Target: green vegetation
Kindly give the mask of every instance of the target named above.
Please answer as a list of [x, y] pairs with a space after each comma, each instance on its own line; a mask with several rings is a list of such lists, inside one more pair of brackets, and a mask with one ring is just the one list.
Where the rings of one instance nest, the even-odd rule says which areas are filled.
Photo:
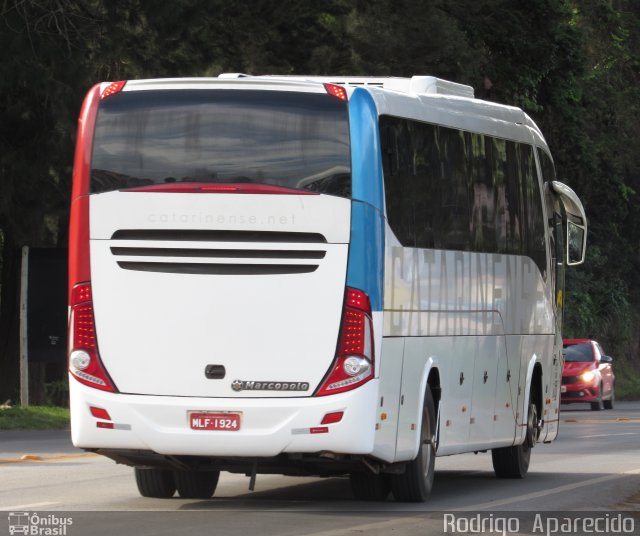
[[4, 407], [0, 408], [0, 431], [13, 430], [32, 430], [65, 429], [69, 424], [69, 408], [42, 406], [32, 406], [26, 407], [16, 406], [6, 408]]
[[640, 376], [637, 372], [633, 370], [631, 365], [628, 360], [615, 360], [614, 367], [614, 372], [616, 376], [616, 398], [620, 400], [638, 400], [640, 397]]
[[432, 0], [424, 3], [401, 0], [255, 0], [247, 3], [216, 0], [175, 0], [163, 3], [152, 0], [77, 0], [61, 1], [5, 0], [0, 8], [0, 283], [0, 400], [17, 399], [18, 371], [18, 307], [19, 245], [65, 247], [76, 122], [83, 95], [96, 81], [169, 76], [211, 76], [223, 72], [274, 74], [433, 75], [472, 85], [478, 97], [523, 107], [542, 128], [554, 156], [559, 178], [570, 185], [582, 198], [589, 220], [587, 264], [567, 272], [565, 336], [596, 338], [616, 361], [621, 389], [628, 397], [640, 398], [640, 121], [640, 3], [636, 0]]

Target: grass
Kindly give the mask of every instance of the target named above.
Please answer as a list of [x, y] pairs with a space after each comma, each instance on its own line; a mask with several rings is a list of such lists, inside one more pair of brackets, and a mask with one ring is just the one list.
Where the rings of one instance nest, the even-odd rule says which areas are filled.
[[26, 407], [16, 406], [7, 408], [0, 408], [0, 431], [17, 430], [39, 430], [64, 429], [69, 426], [69, 408], [49, 406], [30, 406]]
[[622, 400], [640, 400], [640, 372], [627, 361], [628, 360], [620, 359], [615, 361], [614, 366], [614, 373], [616, 377], [615, 384], [615, 394], [617, 399]]

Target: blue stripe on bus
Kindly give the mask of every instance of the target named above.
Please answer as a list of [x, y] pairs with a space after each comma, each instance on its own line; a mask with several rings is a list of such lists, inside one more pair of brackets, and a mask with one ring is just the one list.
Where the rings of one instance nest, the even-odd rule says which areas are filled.
[[352, 192], [351, 237], [348, 262], [347, 285], [362, 290], [368, 294], [373, 311], [381, 311], [383, 303], [384, 261], [384, 208], [383, 179], [377, 109], [371, 96], [368, 91], [359, 88], [354, 91], [349, 101], [349, 112], [351, 136]]
[[369, 92], [363, 89], [359, 88], [354, 91], [349, 101], [349, 114], [351, 137], [352, 191], [352, 198], [370, 204], [382, 212], [384, 207], [383, 178], [377, 108]]
[[384, 227], [382, 213], [370, 205], [357, 201], [353, 201], [351, 215], [351, 241], [349, 251], [347, 278], [347, 286], [362, 290], [368, 294], [373, 311], [381, 311], [383, 303], [384, 257]]

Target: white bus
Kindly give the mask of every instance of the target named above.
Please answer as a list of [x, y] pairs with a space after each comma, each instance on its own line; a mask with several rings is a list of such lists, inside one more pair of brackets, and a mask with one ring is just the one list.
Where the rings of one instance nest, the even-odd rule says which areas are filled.
[[217, 78], [137, 80], [98, 84], [89, 91], [80, 114], [74, 172], [70, 232], [70, 386], [73, 444], [134, 467], [138, 489], [144, 497], [212, 497], [221, 471], [248, 474], [252, 490], [257, 474], [349, 476], [356, 499], [424, 501], [432, 489], [435, 457], [474, 451], [491, 451], [496, 477], [523, 478], [528, 469], [531, 449], [538, 442], [551, 442], [558, 432], [562, 352], [561, 327], [565, 265], [583, 262], [587, 224], [583, 207], [572, 189], [556, 181], [550, 152], [538, 128], [522, 110], [475, 99], [472, 88], [426, 76], [406, 78], [281, 77], [228, 74]]

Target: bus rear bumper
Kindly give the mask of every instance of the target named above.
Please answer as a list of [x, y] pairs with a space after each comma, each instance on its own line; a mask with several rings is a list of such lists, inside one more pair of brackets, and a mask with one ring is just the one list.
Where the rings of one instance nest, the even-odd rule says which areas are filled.
[[[105, 392], [85, 386], [70, 377], [71, 426], [73, 443], [76, 447], [88, 449], [133, 449], [150, 451], [164, 455], [271, 457], [284, 453], [315, 453], [325, 451], [349, 454], [370, 454], [374, 447], [378, 383], [375, 379], [352, 391], [323, 397], [267, 398], [205, 398], [133, 395]], [[206, 413], [240, 412], [240, 430], [193, 430], [190, 425], [191, 412]], [[343, 415], [338, 423], [321, 424], [325, 415], [343, 411]], [[98, 408], [107, 412], [110, 419], [94, 417], [90, 408]]]

